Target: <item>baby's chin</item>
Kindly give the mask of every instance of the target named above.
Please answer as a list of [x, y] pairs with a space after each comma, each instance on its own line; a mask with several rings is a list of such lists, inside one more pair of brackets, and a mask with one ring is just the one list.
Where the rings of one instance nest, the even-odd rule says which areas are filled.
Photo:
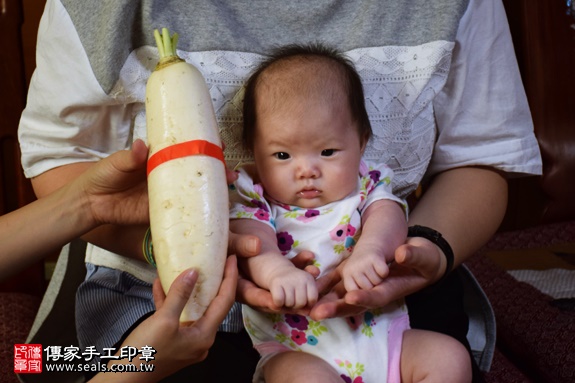
[[282, 205], [294, 206], [299, 208], [306, 209], [313, 209], [322, 207], [330, 204], [334, 202], [340, 201], [348, 197], [350, 195], [340, 196], [336, 196], [339, 198], [328, 198], [324, 193], [320, 193], [314, 196], [310, 194], [306, 195], [301, 195], [301, 193], [297, 193], [296, 197], [292, 199], [288, 202], [284, 202], [274, 199], [274, 201]]
[[318, 208], [325, 205], [330, 202], [325, 202], [318, 198], [311, 199], [307, 198], [304, 199], [300, 198], [294, 198], [289, 200], [285, 199], [283, 201], [278, 199], [272, 198], [268, 196], [270, 202], [272, 202], [278, 205], [289, 206], [305, 209], [311, 209]]
[[314, 202], [307, 200], [302, 203], [297, 203], [292, 205], [295, 206], [306, 209], [313, 209], [321, 207], [329, 203], [327, 203], [319, 202], [321, 201]]
[[319, 197], [315, 197], [317, 198], [299, 198], [290, 205], [295, 206], [296, 206], [300, 208], [309, 209], [313, 209], [322, 207], [331, 203], [334, 202], [334, 201]]

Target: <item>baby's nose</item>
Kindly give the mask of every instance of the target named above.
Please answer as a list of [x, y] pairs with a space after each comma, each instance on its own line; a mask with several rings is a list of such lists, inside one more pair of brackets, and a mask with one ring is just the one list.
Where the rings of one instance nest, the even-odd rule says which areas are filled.
[[315, 163], [314, 161], [305, 160], [300, 163], [298, 171], [299, 178], [310, 178], [314, 179], [319, 177], [320, 173], [319, 167]]

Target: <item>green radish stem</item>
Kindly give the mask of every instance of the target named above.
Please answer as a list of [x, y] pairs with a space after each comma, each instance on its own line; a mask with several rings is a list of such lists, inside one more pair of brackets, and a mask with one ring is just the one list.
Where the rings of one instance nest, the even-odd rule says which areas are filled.
[[156, 70], [160, 69], [165, 66], [178, 62], [184, 61], [177, 55], [176, 48], [178, 40], [178, 34], [174, 33], [170, 38], [169, 30], [166, 28], [162, 28], [162, 34], [156, 28], [154, 31], [154, 36], [158, 50], [160, 58], [158, 65], [156, 66]]

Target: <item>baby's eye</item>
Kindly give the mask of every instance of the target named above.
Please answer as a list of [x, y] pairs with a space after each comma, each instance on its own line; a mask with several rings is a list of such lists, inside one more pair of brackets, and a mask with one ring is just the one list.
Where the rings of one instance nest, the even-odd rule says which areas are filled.
[[286, 160], [290, 158], [290, 155], [288, 153], [284, 152], [278, 152], [274, 154], [275, 157], [280, 160]]
[[321, 151], [321, 156], [328, 157], [335, 155], [336, 149], [326, 149]]

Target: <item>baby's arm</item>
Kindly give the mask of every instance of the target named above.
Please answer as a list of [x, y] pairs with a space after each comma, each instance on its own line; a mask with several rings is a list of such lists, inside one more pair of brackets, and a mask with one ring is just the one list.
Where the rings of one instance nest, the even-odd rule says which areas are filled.
[[230, 228], [233, 233], [255, 235], [260, 238], [261, 250], [259, 255], [241, 260], [239, 264], [249, 279], [262, 288], [269, 290], [272, 295], [273, 301], [277, 307], [300, 308], [315, 304], [318, 297], [318, 293], [314, 277], [306, 271], [298, 269], [289, 259], [282, 255], [277, 245], [277, 238], [273, 229], [264, 223], [249, 219], [232, 219], [230, 223]]
[[396, 248], [405, 243], [407, 235], [407, 224], [405, 212], [400, 204], [392, 200], [383, 199], [374, 202], [367, 208], [362, 217], [362, 230], [361, 235], [351, 255], [343, 266], [342, 275], [346, 292], [361, 289], [370, 289], [382, 282], [389, 272], [388, 263], [393, 260]]

